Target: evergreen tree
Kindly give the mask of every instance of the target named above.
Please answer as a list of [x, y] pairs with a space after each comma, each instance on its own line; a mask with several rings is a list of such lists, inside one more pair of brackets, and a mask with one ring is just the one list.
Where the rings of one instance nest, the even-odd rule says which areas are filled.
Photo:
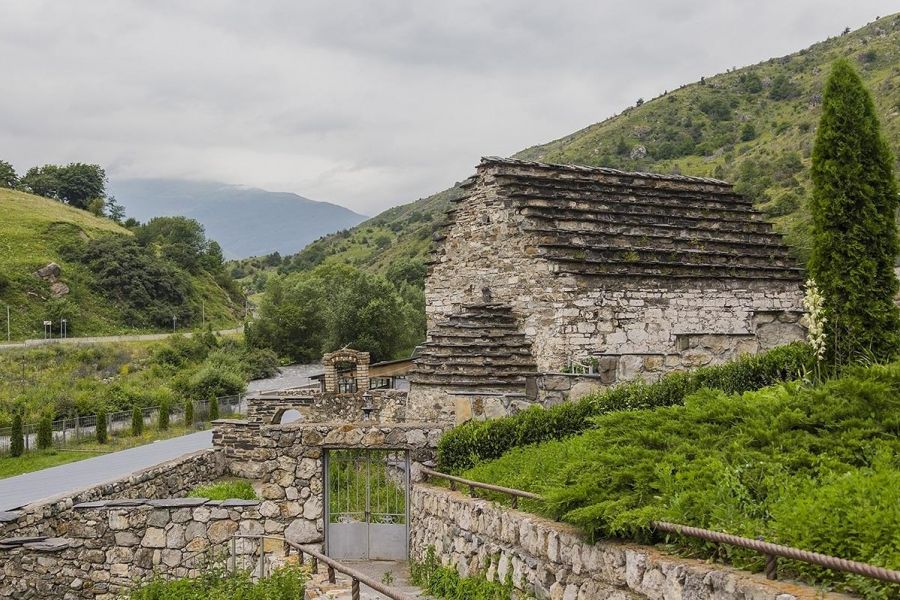
[[40, 420], [38, 430], [37, 445], [39, 449], [47, 449], [53, 446], [53, 415], [48, 412], [43, 415]]
[[160, 404], [159, 409], [159, 419], [158, 426], [160, 431], [164, 431], [168, 430], [169, 426], [170, 409], [168, 401], [163, 400]]
[[134, 406], [132, 410], [131, 430], [132, 436], [138, 437], [142, 435], [144, 430], [144, 423], [143, 412], [140, 407]]
[[107, 417], [107, 413], [105, 408], [101, 408], [96, 415], [96, 423], [95, 430], [96, 439], [99, 444], [104, 444], [108, 442]]
[[17, 411], [13, 417], [11, 432], [10, 452], [13, 457], [20, 457], [24, 452], [24, 427], [22, 413]]
[[219, 408], [218, 399], [214, 396], [209, 399], [209, 420], [212, 421], [219, 419]]
[[193, 427], [194, 423], [194, 406], [192, 400], [189, 399], [185, 401], [184, 410], [184, 420], [185, 426], [189, 428]]
[[816, 137], [812, 158], [813, 191], [811, 205], [813, 221], [813, 248], [809, 269], [824, 299], [828, 358], [837, 365], [864, 358], [883, 360], [895, 355], [900, 334], [900, 313], [894, 303], [898, 282], [893, 269], [898, 243], [895, 215], [898, 203], [898, 192], [892, 169], [893, 158], [886, 142], [881, 135], [873, 101], [855, 71], [845, 59], [834, 63], [824, 91], [822, 115]]

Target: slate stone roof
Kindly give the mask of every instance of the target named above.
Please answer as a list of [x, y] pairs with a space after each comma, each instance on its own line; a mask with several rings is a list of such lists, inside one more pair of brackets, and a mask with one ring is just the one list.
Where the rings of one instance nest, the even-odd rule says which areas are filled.
[[554, 271], [596, 278], [651, 278], [655, 280], [695, 278], [787, 280], [800, 281], [803, 273], [771, 224], [725, 181], [707, 178], [622, 171], [608, 168], [550, 164], [489, 157], [478, 166], [478, 176], [463, 184], [471, 189], [480, 177], [489, 177], [488, 182], [523, 217], [522, 230], [533, 235], [539, 255], [552, 263]]
[[410, 382], [416, 384], [447, 386], [459, 389], [481, 389], [520, 391], [524, 389], [526, 377], [536, 374], [537, 369], [530, 351], [531, 345], [518, 329], [517, 321], [510, 307], [503, 304], [486, 302], [467, 305], [444, 321], [438, 323], [429, 332], [429, 341], [424, 344], [419, 356], [415, 360], [415, 368], [410, 377]]

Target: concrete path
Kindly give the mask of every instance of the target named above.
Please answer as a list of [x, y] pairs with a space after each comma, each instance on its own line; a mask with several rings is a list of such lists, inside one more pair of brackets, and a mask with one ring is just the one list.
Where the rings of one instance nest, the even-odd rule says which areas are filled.
[[212, 446], [212, 431], [202, 431], [195, 433], [155, 442], [141, 446], [0, 480], [0, 511], [12, 510], [43, 499], [124, 477], [135, 471], [177, 458], [183, 455]]
[[[160, 334], [145, 334], [102, 336], [41, 339], [29, 339], [22, 342], [6, 343], [0, 344], [0, 350], [11, 350], [58, 344], [69, 345], [82, 345], [112, 343], [165, 340], [173, 333], [162, 333]], [[219, 335], [234, 335], [243, 333], [243, 325], [233, 329], [219, 330], [213, 332]], [[179, 331], [178, 333], [187, 337], [191, 337], [195, 334], [190, 331]]]
[[[393, 590], [403, 593], [413, 598], [429, 598], [422, 594], [421, 590], [410, 583], [409, 564], [405, 562], [383, 561], [342, 561], [345, 565], [363, 573], [376, 580], [387, 585]], [[328, 584], [325, 568], [320, 565], [320, 570], [307, 585], [306, 600], [351, 600], [351, 580], [345, 575], [336, 572], [336, 584]], [[386, 600], [385, 596], [364, 585], [360, 585], [360, 600]]]

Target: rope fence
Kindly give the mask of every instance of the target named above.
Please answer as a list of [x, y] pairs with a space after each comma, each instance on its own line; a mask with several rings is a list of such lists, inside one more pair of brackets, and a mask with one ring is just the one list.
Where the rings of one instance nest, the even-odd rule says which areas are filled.
[[[781, 557], [863, 576], [891, 583], [900, 584], [900, 571], [893, 570], [873, 565], [768, 542], [709, 530], [661, 521], [655, 521], [650, 524], [655, 530], [753, 550], [766, 556], [765, 575], [769, 580], [777, 579], [777, 558]], [[465, 479], [422, 467], [421, 472], [427, 477], [433, 477], [449, 481], [451, 489], [455, 490], [459, 484], [468, 487], [470, 495], [476, 495], [475, 490], [481, 489], [510, 496], [512, 507], [516, 509], [518, 497], [543, 502], [544, 498], [538, 494]]]

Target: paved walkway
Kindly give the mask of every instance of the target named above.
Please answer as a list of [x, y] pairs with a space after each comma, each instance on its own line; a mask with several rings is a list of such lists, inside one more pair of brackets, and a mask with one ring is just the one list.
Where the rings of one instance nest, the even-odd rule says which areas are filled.
[[[413, 598], [429, 598], [422, 594], [421, 590], [410, 583], [409, 563], [405, 562], [383, 561], [342, 561], [345, 565], [363, 573], [384, 584], [395, 591], [401, 592]], [[321, 600], [351, 600], [351, 582], [349, 577], [340, 573], [336, 573], [336, 584], [327, 583], [327, 570], [321, 565], [318, 573], [307, 585], [306, 599]], [[362, 584], [360, 588], [360, 600], [385, 600], [387, 597]]]
[[[8, 343], [0, 343], [0, 350], [11, 350], [58, 344], [69, 345], [82, 345], [127, 342], [150, 341], [164, 340], [170, 337], [173, 333], [162, 333], [158, 334], [144, 334], [61, 338], [39, 339], [29, 339], [22, 342]], [[233, 329], [219, 330], [213, 332], [219, 335], [233, 335], [243, 333], [243, 325]], [[187, 337], [191, 337], [195, 334], [190, 331], [179, 331], [178, 333]]]
[[212, 447], [212, 431], [203, 431], [155, 442], [141, 446], [0, 480], [0, 512], [16, 509], [39, 500], [124, 477], [135, 471], [155, 465], [201, 449]]

